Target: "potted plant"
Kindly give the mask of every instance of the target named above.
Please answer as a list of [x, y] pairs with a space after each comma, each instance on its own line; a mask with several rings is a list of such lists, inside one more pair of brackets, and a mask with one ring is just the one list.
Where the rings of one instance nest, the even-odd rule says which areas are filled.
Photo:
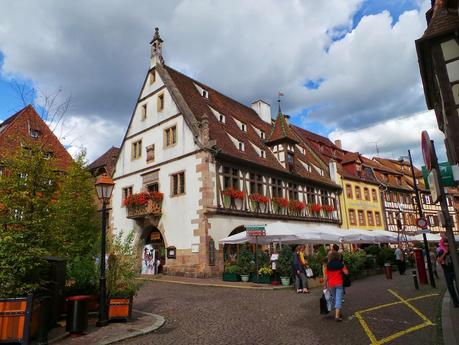
[[290, 284], [290, 280], [292, 269], [292, 251], [290, 247], [286, 245], [284, 245], [281, 250], [276, 267], [276, 268], [280, 275], [281, 281], [283, 286], [289, 286]]
[[322, 208], [323, 207], [319, 204], [314, 203], [309, 207], [311, 207], [311, 211], [317, 216], [320, 212]]
[[273, 271], [269, 265], [264, 265], [259, 269], [258, 274], [259, 274], [258, 283], [265, 284], [270, 284], [271, 282], [271, 277], [273, 273]]
[[329, 216], [333, 215], [332, 214], [335, 210], [335, 209], [333, 205], [323, 205], [322, 208], [327, 214]]
[[261, 211], [265, 211], [267, 203], [269, 202], [269, 198], [261, 194], [257, 193], [252, 193], [254, 194], [249, 195], [249, 198], [251, 205], [252, 210], [257, 212]]
[[113, 237], [109, 243], [108, 254], [109, 252], [107, 275], [108, 309], [108, 316], [109, 320], [126, 320], [131, 317], [132, 309], [133, 297], [140, 287], [140, 283], [136, 278], [138, 271], [138, 255], [135, 246], [133, 246], [134, 232], [130, 232], [125, 238], [122, 231], [119, 234]]
[[241, 279], [244, 283], [249, 281], [250, 274], [252, 270], [253, 262], [253, 255], [251, 251], [249, 249], [247, 245], [242, 245], [240, 249], [239, 254], [237, 259], [237, 263], [240, 268], [241, 275]]
[[239, 275], [241, 271], [241, 268], [236, 264], [226, 264], [224, 270], [223, 275], [222, 277], [223, 281], [230, 281], [234, 282], [236, 281], [240, 281], [240, 277]]
[[272, 200], [274, 211], [274, 212], [279, 213], [277, 214], [283, 213], [284, 209], [289, 206], [289, 202], [287, 199], [280, 197], [274, 197]]
[[305, 204], [302, 202], [298, 200], [290, 200], [289, 205], [289, 209], [292, 213], [296, 215], [300, 215], [304, 208], [305, 208]]
[[225, 208], [235, 208], [236, 206], [236, 200], [241, 200], [244, 198], [245, 192], [243, 191], [238, 190], [232, 187], [229, 187], [223, 191], [223, 203]]

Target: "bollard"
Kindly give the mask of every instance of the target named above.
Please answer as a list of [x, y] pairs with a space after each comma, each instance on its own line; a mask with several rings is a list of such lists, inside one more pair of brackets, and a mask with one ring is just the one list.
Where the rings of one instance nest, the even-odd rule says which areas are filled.
[[412, 272], [413, 278], [415, 289], [419, 290], [419, 286], [417, 277], [417, 273], [414, 269]]
[[384, 271], [386, 279], [392, 279], [392, 267], [390, 263], [385, 263], [384, 266]]

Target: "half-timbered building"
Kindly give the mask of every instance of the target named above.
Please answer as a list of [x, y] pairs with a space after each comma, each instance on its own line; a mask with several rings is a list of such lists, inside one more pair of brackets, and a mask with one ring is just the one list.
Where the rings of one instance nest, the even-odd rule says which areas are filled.
[[339, 225], [341, 219], [338, 195], [341, 189], [330, 177], [329, 166], [316, 154], [299, 128], [289, 124], [289, 119], [279, 108], [272, 120], [271, 107], [266, 101], [258, 100], [247, 106], [224, 95], [212, 88], [177, 71], [165, 64], [162, 53], [163, 42], [157, 29], [151, 44], [151, 62], [118, 155], [113, 178], [116, 184], [113, 193], [113, 228], [115, 232], [135, 230], [138, 244], [151, 246], [161, 264], [159, 270], [172, 274], [207, 276], [219, 273], [223, 268], [224, 248], [218, 244], [218, 240], [243, 230], [246, 224], [266, 224], [277, 221], [294, 222], [311, 226], [324, 222]]

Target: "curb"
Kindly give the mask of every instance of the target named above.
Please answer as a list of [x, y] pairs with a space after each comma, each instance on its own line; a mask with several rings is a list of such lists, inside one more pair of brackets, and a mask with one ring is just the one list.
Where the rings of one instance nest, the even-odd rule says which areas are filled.
[[443, 341], [445, 345], [455, 345], [459, 344], [459, 339], [456, 338], [455, 334], [455, 329], [452, 322], [450, 314], [451, 304], [451, 299], [448, 290], [445, 291], [442, 301], [442, 310], [441, 314], [442, 318], [442, 329]]
[[271, 290], [269, 291], [277, 290], [292, 289], [292, 285], [288, 286], [271, 287], [259, 286], [261, 287], [255, 286], [246, 286], [232, 285], [213, 283], [200, 283], [181, 281], [172, 280], [159, 278], [150, 278], [146, 277], [144, 278], [137, 278], [135, 279], [146, 281], [160, 282], [167, 283], [171, 283], [184, 285], [201, 286], [213, 287], [224, 288], [249, 289], [258, 290]]
[[155, 318], [156, 320], [152, 325], [132, 332], [128, 334], [121, 335], [113, 337], [101, 342], [98, 342], [97, 345], [107, 345], [119, 342], [125, 340], [144, 335], [148, 334], [158, 329], [164, 325], [165, 321], [164, 317], [159, 315], [141, 311], [136, 309], [132, 309], [137, 312], [142, 314], [151, 316]]

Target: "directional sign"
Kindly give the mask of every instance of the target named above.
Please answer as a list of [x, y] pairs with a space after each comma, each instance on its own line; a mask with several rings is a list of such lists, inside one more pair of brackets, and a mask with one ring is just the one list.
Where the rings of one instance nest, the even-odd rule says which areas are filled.
[[[443, 187], [454, 187], [456, 184], [454, 177], [452, 166], [447, 162], [442, 162], [444, 163], [439, 163], [440, 177], [440, 185]], [[425, 184], [426, 184], [426, 188], [429, 188], [428, 180], [428, 176], [429, 172], [427, 168], [428, 167], [422, 166], [422, 172]]]
[[266, 236], [266, 229], [265, 231], [266, 226], [264, 225], [245, 225], [246, 232], [248, 236]]
[[423, 229], [427, 229], [428, 223], [426, 219], [424, 218], [417, 218], [416, 221], [417, 226]]

